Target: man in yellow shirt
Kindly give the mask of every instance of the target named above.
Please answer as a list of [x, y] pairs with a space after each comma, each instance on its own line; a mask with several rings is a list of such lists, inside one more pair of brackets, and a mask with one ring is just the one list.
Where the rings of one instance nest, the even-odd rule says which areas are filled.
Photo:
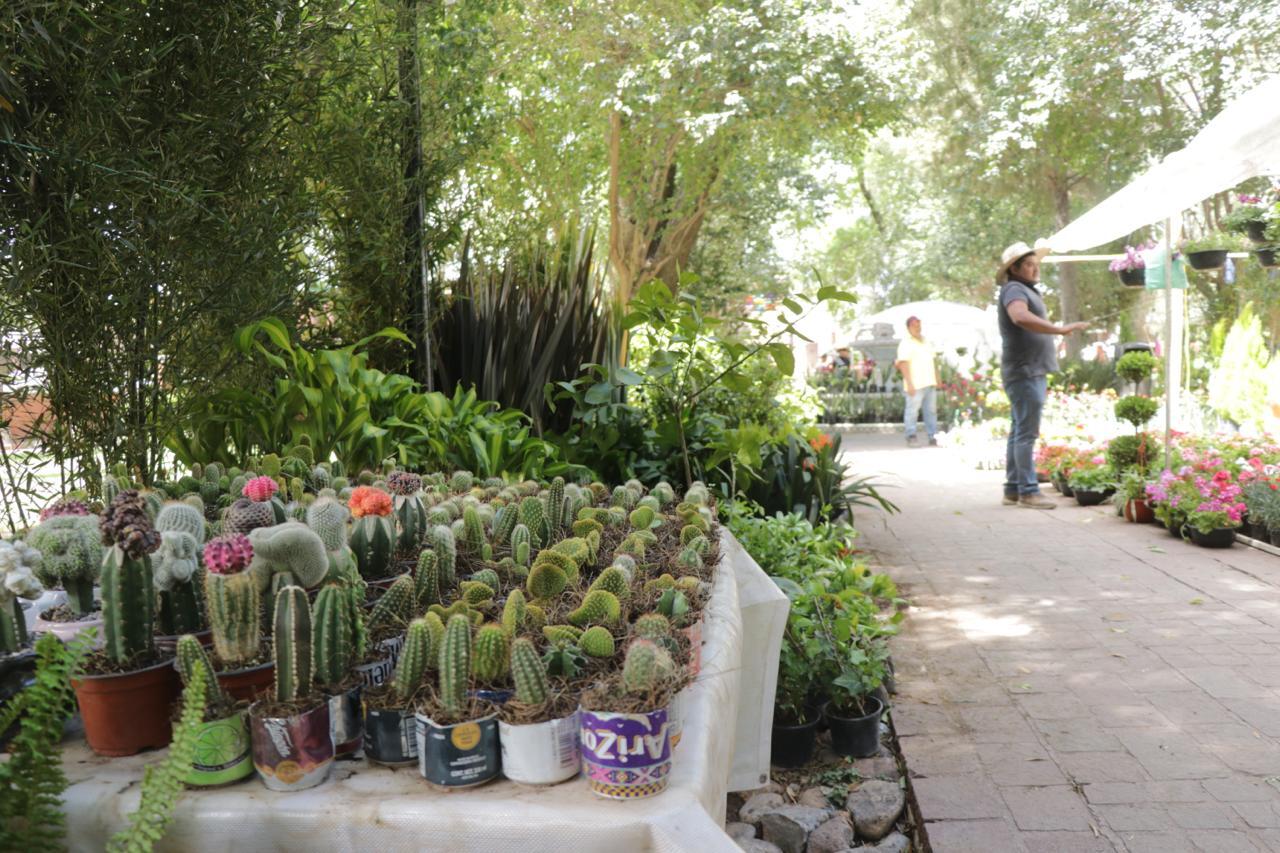
[[932, 347], [922, 336], [920, 318], [913, 316], [906, 321], [908, 334], [899, 344], [895, 365], [902, 374], [906, 399], [904, 419], [907, 446], [918, 446], [916, 416], [923, 408], [923, 417], [929, 446], [936, 446], [936, 390], [937, 378], [934, 364], [935, 353]]

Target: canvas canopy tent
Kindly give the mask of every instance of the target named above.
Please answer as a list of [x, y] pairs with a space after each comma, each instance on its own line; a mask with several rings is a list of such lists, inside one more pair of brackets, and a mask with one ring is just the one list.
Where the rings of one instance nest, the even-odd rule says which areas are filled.
[[[1232, 102], [1215, 117], [1184, 148], [1168, 156], [1124, 187], [1046, 240], [1053, 252], [1081, 251], [1106, 243], [1158, 222], [1164, 221], [1164, 281], [1170, 281], [1172, 251], [1182, 212], [1205, 199], [1255, 177], [1280, 174], [1280, 76], [1272, 77]], [[1170, 343], [1181, 338], [1181, 330], [1173, 327], [1173, 289], [1165, 287], [1166, 328], [1165, 335], [1166, 384], [1166, 458], [1180, 370], [1180, 347]]]

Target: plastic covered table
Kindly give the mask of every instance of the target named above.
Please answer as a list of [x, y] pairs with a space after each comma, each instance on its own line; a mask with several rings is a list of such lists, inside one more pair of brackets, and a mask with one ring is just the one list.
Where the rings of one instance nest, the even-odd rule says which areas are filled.
[[[643, 851], [738, 851], [722, 830], [726, 791], [754, 788], [767, 781], [770, 732], [779, 645], [789, 606], [786, 598], [726, 531], [722, 531], [721, 561], [705, 617], [702, 671], [684, 695], [685, 721], [667, 792], [645, 800], [616, 802], [592, 796], [581, 776], [558, 786], [530, 789], [503, 779], [475, 789], [446, 793], [430, 788], [415, 768], [378, 768], [362, 760], [339, 762], [327, 783], [298, 793], [270, 793], [255, 778], [223, 789], [187, 792], [178, 804], [172, 825], [158, 851], [251, 851], [342, 850], [361, 851], [556, 851], [624, 853]], [[101, 851], [107, 837], [126, 824], [128, 814], [137, 807], [142, 772], [161, 752], [114, 760], [97, 757], [80, 741], [64, 744], [64, 765], [71, 784], [64, 795], [70, 849]]]

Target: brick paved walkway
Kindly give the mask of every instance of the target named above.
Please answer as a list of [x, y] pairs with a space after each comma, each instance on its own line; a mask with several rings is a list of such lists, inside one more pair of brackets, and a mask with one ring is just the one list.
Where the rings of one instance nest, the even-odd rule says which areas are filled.
[[859, 474], [879, 471], [900, 485], [889, 493], [904, 511], [882, 523], [868, 510], [856, 517], [864, 547], [907, 591], [915, 604], [894, 647], [899, 692], [892, 715], [935, 853], [1043, 851], [1280, 851], [1280, 558], [1239, 545], [1227, 551], [1204, 550], [1175, 539], [1158, 526], [1125, 524], [1110, 507], [1082, 508], [1067, 500], [1051, 512], [1000, 506], [1002, 474], [963, 467], [952, 450], [901, 448], [901, 438], [851, 436], [844, 444]]

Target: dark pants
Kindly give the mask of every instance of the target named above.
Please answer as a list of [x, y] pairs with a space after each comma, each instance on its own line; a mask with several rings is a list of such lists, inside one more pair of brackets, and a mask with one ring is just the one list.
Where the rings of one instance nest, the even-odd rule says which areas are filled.
[[1007, 443], [1005, 495], [1033, 495], [1039, 492], [1034, 460], [1035, 445], [1038, 439], [1042, 412], [1046, 398], [1047, 384], [1045, 375], [1006, 383], [1004, 387], [1011, 404], [1011, 427]]

